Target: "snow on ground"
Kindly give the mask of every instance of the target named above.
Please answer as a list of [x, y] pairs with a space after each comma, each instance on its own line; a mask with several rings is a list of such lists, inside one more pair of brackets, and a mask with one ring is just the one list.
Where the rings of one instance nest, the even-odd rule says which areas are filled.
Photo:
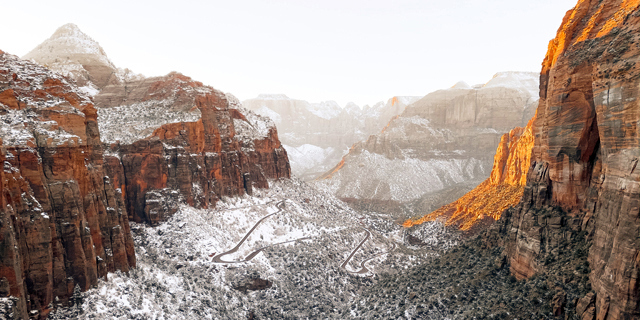
[[262, 106], [257, 110], [255, 112], [260, 115], [271, 119], [277, 124], [281, 123], [282, 119], [282, 117], [278, 113], [271, 109], [266, 106]]
[[184, 122], [193, 122], [199, 120], [201, 116], [200, 110], [196, 108], [190, 111], [173, 111], [168, 107], [174, 102], [170, 99], [164, 100], [152, 100], [134, 104], [108, 108], [98, 108], [98, 123], [102, 141], [106, 143], [113, 143], [117, 141], [124, 144], [130, 144], [138, 140], [144, 139], [152, 134], [154, 130], [167, 123]]
[[243, 115], [244, 115], [247, 121], [239, 119], [234, 119], [235, 139], [243, 141], [245, 146], [249, 146], [252, 145], [254, 140], [265, 139], [268, 135], [270, 130], [274, 130], [276, 127], [273, 121], [269, 117], [261, 115], [243, 107], [241, 103], [234, 95], [227, 93], [226, 96], [229, 102], [229, 108], [236, 109]]
[[[383, 155], [364, 150], [330, 178], [313, 182], [317, 187], [343, 198], [390, 200], [405, 202], [420, 198], [422, 195], [440, 190], [450, 185], [474, 179], [479, 172], [482, 176], [485, 172], [483, 162], [475, 158], [461, 159], [436, 159], [422, 160], [414, 158], [396, 159], [390, 159]], [[366, 179], [358, 178], [354, 177], [366, 177]]]
[[282, 145], [287, 151], [287, 153], [293, 173], [303, 172], [321, 164], [325, 162], [325, 159], [334, 154], [336, 151], [333, 147], [321, 148], [321, 147], [309, 144], [305, 144], [298, 147], [294, 147], [286, 145]]
[[[366, 227], [372, 230], [372, 236], [354, 256], [346, 269], [359, 270], [362, 261], [375, 257], [366, 264], [367, 268], [376, 272], [393, 273], [419, 263], [425, 254], [418, 251], [409, 251], [388, 238], [399, 240], [402, 236], [387, 237], [368, 226], [368, 222], [331, 195], [318, 191], [295, 178], [271, 182], [268, 190], [256, 189], [253, 196], [221, 199], [214, 209], [197, 209], [184, 206], [167, 221], [155, 227], [132, 223], [132, 231], [136, 247], [137, 267], [126, 274], [118, 272], [109, 275], [109, 280], [100, 282], [98, 286], [84, 294], [81, 319], [247, 319], [252, 312], [257, 319], [344, 319], [349, 317], [350, 302], [357, 298], [359, 292], [375, 282], [375, 277], [353, 275], [339, 267], [364, 237]], [[291, 243], [271, 246], [246, 263], [220, 264], [211, 262], [214, 255], [232, 249], [256, 221], [272, 213], [276, 213], [265, 219], [235, 254], [224, 256], [223, 260], [243, 259], [249, 253], [264, 246], [302, 237], [311, 239]], [[258, 278], [270, 281], [272, 287], [257, 291], [239, 290]], [[70, 309], [61, 309], [54, 315], [63, 318]], [[277, 206], [283, 200], [285, 204], [281, 211]]]

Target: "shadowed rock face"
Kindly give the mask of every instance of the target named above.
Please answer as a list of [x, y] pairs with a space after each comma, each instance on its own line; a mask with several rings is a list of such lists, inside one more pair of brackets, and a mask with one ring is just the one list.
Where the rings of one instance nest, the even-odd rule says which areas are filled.
[[[588, 258], [591, 270], [590, 279], [594, 293], [579, 303], [582, 319], [629, 319], [640, 317], [639, 271], [640, 267], [640, 217], [640, 172], [638, 165], [640, 154], [640, 55], [638, 49], [640, 45], [640, 1], [618, 0], [590, 1], [582, 0], [565, 17], [556, 37], [550, 43], [541, 74], [540, 100], [533, 128], [535, 139], [524, 195], [519, 205], [505, 219], [505, 230], [510, 236], [507, 247], [512, 272], [519, 278], [526, 278], [545, 269], [536, 259], [543, 251], [552, 249], [554, 241], [567, 235], [558, 231], [560, 226], [568, 226], [576, 230], [584, 230], [592, 243]], [[568, 217], [556, 216], [543, 217], [537, 214], [549, 206], [559, 207], [568, 213]]]
[[103, 149], [98, 130], [96, 111], [90, 99], [61, 76], [37, 65], [0, 52], [0, 107], [2, 150], [0, 157], [5, 167], [0, 174], [0, 206], [0, 279], [6, 279], [9, 284], [9, 294], [20, 298], [17, 306], [20, 314], [25, 318], [27, 311], [36, 310], [42, 319], [48, 314], [50, 305], [56, 297], [66, 302], [77, 284], [84, 290], [97, 284], [98, 278], [107, 278], [107, 273], [119, 270], [126, 272], [135, 265], [133, 243], [123, 202], [104, 170]]

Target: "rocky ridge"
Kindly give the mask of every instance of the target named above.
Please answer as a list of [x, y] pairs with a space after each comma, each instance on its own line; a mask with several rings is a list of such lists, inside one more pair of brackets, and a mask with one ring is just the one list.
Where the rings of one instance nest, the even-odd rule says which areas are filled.
[[402, 114], [392, 119], [381, 132], [353, 145], [349, 152], [334, 169], [326, 173], [315, 183], [320, 187], [329, 190], [342, 199], [357, 201], [362, 204], [372, 201], [386, 201], [392, 204], [411, 207], [408, 212], [424, 212], [429, 207], [435, 209], [454, 200], [447, 196], [441, 196], [440, 193], [452, 193], [450, 188], [461, 188], [466, 192], [488, 177], [492, 167], [495, 150], [503, 134], [509, 132], [513, 127], [526, 125], [537, 100], [531, 93], [537, 86], [537, 76], [523, 72], [499, 73], [482, 87], [472, 87], [460, 83], [451, 88], [434, 92], [408, 106]]
[[326, 101], [319, 103], [312, 103], [302, 100], [292, 99], [282, 94], [263, 94], [255, 98], [242, 101], [245, 107], [261, 115], [269, 117], [274, 121], [279, 130], [282, 141], [289, 154], [293, 174], [306, 180], [310, 180], [327, 171], [337, 163], [353, 143], [366, 139], [369, 135], [379, 132], [392, 117], [401, 113], [406, 107], [421, 97], [402, 96], [390, 98], [387, 102], [379, 102], [372, 106], [366, 105], [362, 108], [353, 103], [348, 103], [343, 109], [335, 101]]
[[143, 77], [127, 69], [119, 69], [113, 64], [99, 44], [89, 36], [85, 34], [74, 24], [69, 23], [62, 26], [55, 31], [53, 35], [21, 58], [28, 60], [32, 60], [75, 81], [82, 90], [90, 95], [94, 95], [108, 84], [125, 82]]
[[[525, 190], [520, 204], [503, 215], [502, 228], [508, 236], [506, 244], [512, 272], [519, 278], [527, 278], [546, 271], [539, 258], [546, 252], [557, 250], [559, 241], [567, 239], [568, 233], [557, 231], [563, 226], [583, 231], [591, 245], [588, 255], [592, 293], [581, 299], [579, 316], [583, 319], [630, 319], [640, 317], [640, 295], [639, 291], [640, 249], [640, 174], [637, 165], [640, 154], [640, 107], [638, 98], [640, 82], [640, 55], [637, 49], [640, 42], [640, 1], [618, 0], [592, 1], [581, 0], [565, 17], [555, 39], [550, 42], [541, 73], [540, 101], [533, 127], [535, 139]], [[544, 214], [549, 208], [558, 208], [567, 215]]]
[[[52, 308], [68, 302], [76, 287], [82, 291], [94, 286], [110, 272], [118, 270], [125, 272], [137, 265], [129, 225], [130, 220], [155, 224], [170, 218], [182, 203], [198, 208], [214, 206], [222, 197], [252, 194], [254, 188], [269, 188], [268, 180], [291, 177], [286, 152], [280, 144], [275, 127], [271, 121], [244, 109], [236, 98], [177, 73], [161, 77], [119, 77], [117, 71], [106, 76], [113, 69], [102, 49], [73, 25], [65, 25], [33, 52], [44, 52], [50, 50], [51, 54], [29, 55], [31, 62], [1, 52], [0, 89], [2, 156], [5, 168], [2, 174], [3, 209], [0, 213], [0, 247], [3, 251], [0, 260], [0, 290], [3, 306], [7, 296], [18, 297], [11, 308], [18, 318], [45, 318]], [[59, 63], [52, 66], [63, 71], [70, 66], [84, 66], [81, 72], [61, 75], [37, 64], [47, 65], [49, 60]], [[101, 68], [91, 64], [97, 61], [103, 63]]]

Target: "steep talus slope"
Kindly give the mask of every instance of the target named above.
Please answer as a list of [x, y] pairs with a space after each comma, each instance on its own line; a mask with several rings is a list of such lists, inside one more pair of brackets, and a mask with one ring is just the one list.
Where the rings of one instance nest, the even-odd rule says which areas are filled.
[[[640, 217], [640, 174], [637, 164], [640, 157], [640, 103], [638, 99], [640, 82], [640, 57], [638, 49], [640, 42], [640, 1], [619, 0], [591, 1], [580, 0], [574, 9], [568, 12], [556, 37], [550, 44], [541, 75], [541, 98], [533, 128], [535, 140], [523, 201], [504, 219], [505, 229], [511, 238], [506, 244], [512, 271], [518, 278], [529, 277], [543, 268], [536, 258], [546, 250], [553, 250], [555, 242], [567, 235], [553, 231], [554, 226], [567, 225], [586, 231], [592, 244], [589, 254], [591, 273], [590, 279], [596, 296], [586, 297], [583, 319], [629, 319], [640, 317], [640, 300], [638, 276], [640, 267]], [[566, 217], [557, 216], [543, 217], [538, 215], [541, 209], [549, 205], [559, 207], [570, 214]]]
[[97, 284], [97, 280], [116, 270], [127, 271], [136, 264], [128, 221], [123, 202], [105, 172], [103, 158], [103, 149], [98, 130], [96, 110], [88, 97], [63, 77], [44, 68], [0, 51], [0, 109], [3, 169], [1, 175], [0, 249], [0, 282], [9, 289], [3, 292], [19, 298], [16, 313], [24, 318], [29, 310], [32, 316], [46, 317], [52, 302], [57, 298], [64, 302], [71, 296], [76, 285], [85, 290]]
[[523, 194], [534, 140], [532, 129], [534, 118], [524, 128], [518, 127], [503, 135], [497, 149], [490, 177], [475, 188], [457, 200], [417, 219], [407, 219], [402, 226], [409, 228], [431, 220], [446, 219], [446, 225], [459, 227], [462, 231], [468, 231], [485, 219], [490, 223], [500, 218], [504, 210], [519, 203]]
[[483, 87], [473, 88], [467, 85], [459, 84], [449, 89], [436, 91], [408, 106], [401, 115], [392, 119], [380, 134], [370, 136], [367, 140], [354, 144], [348, 153], [338, 165], [316, 182], [321, 187], [326, 188], [342, 198], [379, 201], [384, 200], [403, 204], [417, 203], [415, 209], [422, 213], [422, 200], [455, 187], [472, 188], [489, 176], [495, 152], [495, 147], [500, 141], [502, 135], [516, 126], [525, 125], [529, 119], [524, 119], [536, 101], [531, 92], [537, 87], [536, 76], [530, 73], [507, 72], [498, 74]]
[[303, 100], [291, 99], [284, 95], [260, 95], [256, 98], [243, 101], [245, 107], [261, 115], [270, 117], [276, 123], [283, 143], [287, 149], [290, 159], [293, 173], [306, 180], [314, 179], [334, 166], [341, 158], [352, 144], [380, 131], [392, 117], [401, 113], [406, 106], [419, 99], [419, 97], [394, 97], [385, 102], [380, 102], [372, 106], [366, 106], [362, 108], [350, 102], [342, 109], [335, 101], [327, 101], [319, 103], [310, 103]]

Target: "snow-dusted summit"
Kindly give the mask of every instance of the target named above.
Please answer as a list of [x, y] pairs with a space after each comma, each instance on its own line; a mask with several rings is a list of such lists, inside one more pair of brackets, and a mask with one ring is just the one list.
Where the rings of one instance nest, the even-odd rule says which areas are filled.
[[112, 63], [99, 43], [81, 31], [77, 25], [70, 23], [62, 26], [55, 31], [52, 36], [21, 58], [28, 60], [32, 60], [52, 70], [60, 73], [76, 81], [88, 94], [95, 95], [101, 89], [109, 83], [123, 80], [132, 77], [136, 78], [141, 77], [126, 69], [119, 69]]

